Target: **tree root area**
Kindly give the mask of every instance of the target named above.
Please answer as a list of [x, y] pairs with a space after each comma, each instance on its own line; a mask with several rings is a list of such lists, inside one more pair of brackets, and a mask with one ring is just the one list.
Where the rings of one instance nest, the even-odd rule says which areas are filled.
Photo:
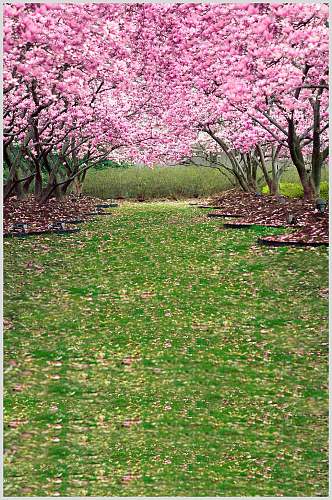
[[[85, 222], [92, 218], [86, 213], [96, 213], [96, 204], [101, 203], [101, 200], [85, 196], [78, 196], [70, 195], [61, 201], [52, 199], [41, 206], [32, 195], [21, 201], [15, 197], [10, 198], [4, 202], [3, 221], [3, 228], [4, 236], [15, 236], [19, 235], [24, 236], [49, 233], [59, 233], [72, 232], [76, 230], [74, 224]], [[55, 227], [61, 223], [65, 225], [62, 227]], [[25, 227], [16, 227], [23, 224]]]
[[211, 199], [211, 205], [221, 207], [215, 212], [215, 216], [225, 217], [229, 217], [231, 213], [242, 216], [236, 222], [229, 224], [225, 224], [225, 226], [242, 228], [254, 225], [273, 227], [283, 227], [294, 228], [295, 232], [280, 235], [266, 236], [261, 243], [277, 246], [284, 245], [309, 246], [328, 245], [329, 239], [328, 230], [329, 222], [327, 205], [324, 213], [320, 213], [315, 206], [315, 202], [309, 202], [302, 199], [294, 199], [281, 196], [267, 196], [241, 192], [233, 190], [224, 193], [222, 197]]

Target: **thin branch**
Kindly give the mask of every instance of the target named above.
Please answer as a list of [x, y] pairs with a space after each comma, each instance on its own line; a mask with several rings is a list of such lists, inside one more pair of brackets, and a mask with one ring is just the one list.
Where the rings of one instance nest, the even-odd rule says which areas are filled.
[[270, 122], [272, 124], [278, 128], [287, 138], [288, 134], [287, 131], [273, 118], [266, 112], [259, 109], [260, 108], [255, 108], [258, 109], [256, 110], [263, 114]]

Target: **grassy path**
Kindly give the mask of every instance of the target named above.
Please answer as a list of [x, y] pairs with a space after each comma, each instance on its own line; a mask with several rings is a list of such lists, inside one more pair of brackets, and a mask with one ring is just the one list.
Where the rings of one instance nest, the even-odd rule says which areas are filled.
[[271, 229], [232, 230], [220, 231], [220, 220], [207, 220], [200, 210], [177, 204], [125, 205], [109, 216], [87, 224], [75, 235], [5, 240], [5, 317], [12, 323], [5, 333], [5, 494], [9, 496], [255, 496], [327, 496], [327, 301], [317, 293], [327, 286], [327, 249], [270, 249], [256, 245], [257, 234], [271, 234]]

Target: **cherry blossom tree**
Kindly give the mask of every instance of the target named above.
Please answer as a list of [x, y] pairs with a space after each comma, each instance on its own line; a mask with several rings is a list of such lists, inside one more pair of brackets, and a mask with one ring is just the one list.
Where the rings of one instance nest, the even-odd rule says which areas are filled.
[[[164, 93], [168, 110], [170, 102], [169, 94], [175, 104], [173, 116], [188, 129], [188, 109], [196, 110], [202, 93], [207, 97], [206, 115], [212, 115], [210, 120], [205, 119], [201, 125], [210, 129], [213, 134], [221, 133], [229, 136], [230, 129], [224, 129], [226, 122], [237, 122], [239, 129], [246, 130], [246, 134], [234, 134], [228, 148], [246, 151], [251, 147], [257, 150], [257, 156], [260, 162], [262, 157], [256, 147], [268, 142], [275, 151], [286, 150], [297, 170], [304, 189], [305, 197], [309, 199], [319, 195], [320, 174], [322, 165], [327, 158], [328, 96], [327, 74], [328, 70], [328, 5], [259, 4], [231, 5], [182, 4], [164, 7], [158, 6], [136, 6], [135, 16], [138, 29], [134, 35], [138, 53], [147, 60], [144, 71], [146, 80], [155, 82], [155, 93]], [[190, 123], [197, 129], [197, 120]], [[182, 107], [185, 112], [179, 112]]]
[[[87, 169], [99, 161], [112, 156], [117, 149], [121, 148], [125, 156], [145, 159], [148, 163], [165, 154], [177, 158], [181, 153], [180, 139], [174, 135], [168, 141], [164, 141], [165, 127], [158, 125], [151, 100], [141, 84], [135, 62], [130, 56], [130, 47], [127, 36], [131, 31], [130, 22], [123, 29], [127, 6], [111, 5], [66, 5], [18, 4], [5, 7], [5, 70], [4, 157], [10, 172], [5, 187], [5, 198], [14, 193], [23, 196], [34, 182], [34, 194], [44, 203], [51, 196], [62, 197], [73, 183], [76, 192], [80, 192]], [[43, 186], [43, 174], [47, 176], [47, 184]]]
[[[6, 6], [5, 13], [5, 73], [4, 156], [9, 168], [9, 178], [5, 188], [5, 198], [14, 190], [21, 195], [21, 181], [26, 190], [30, 181], [34, 180], [36, 195], [44, 201], [54, 192], [58, 195], [64, 192], [69, 183], [81, 175], [79, 165], [93, 158], [101, 158], [106, 154], [102, 144], [107, 142], [103, 131], [96, 122], [99, 98], [104, 89], [106, 63], [102, 68], [97, 64], [98, 54], [105, 43], [97, 30], [98, 10], [93, 6], [83, 9], [78, 6], [66, 6], [30, 4]], [[30, 171], [28, 176], [20, 179], [17, 162], [25, 158], [25, 167]], [[48, 173], [48, 182], [46, 188], [42, 190], [42, 169]], [[104, 55], [112, 57], [108, 48]], [[107, 148], [113, 149], [115, 145], [111, 143]], [[13, 150], [17, 153], [13, 160]]]

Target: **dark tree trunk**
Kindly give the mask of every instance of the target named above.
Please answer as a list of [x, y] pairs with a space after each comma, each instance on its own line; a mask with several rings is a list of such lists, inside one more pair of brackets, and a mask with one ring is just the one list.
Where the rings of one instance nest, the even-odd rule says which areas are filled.
[[50, 198], [54, 197], [54, 194], [55, 186], [49, 183], [48, 184], [42, 191], [40, 195], [40, 196], [37, 197], [39, 202], [41, 205], [46, 203]]
[[54, 178], [49, 180], [48, 185], [44, 188], [42, 193], [39, 199], [39, 203], [42, 204], [46, 203], [50, 199], [55, 197], [58, 200], [62, 200], [66, 194], [69, 187], [72, 183], [74, 179], [72, 178], [68, 179], [67, 181], [57, 182], [57, 180], [54, 176]]
[[316, 100], [313, 104], [314, 119], [313, 132], [312, 160], [311, 176], [313, 188], [314, 189], [316, 198], [319, 198], [320, 194], [321, 173], [322, 163], [322, 156], [320, 150], [321, 145], [320, 136], [320, 99], [316, 99]]
[[41, 172], [39, 166], [36, 168], [36, 172], [34, 186], [34, 193], [37, 198], [41, 196], [42, 190], [42, 179]]
[[17, 194], [16, 190], [17, 182], [17, 178], [14, 177], [14, 178], [8, 180], [4, 186], [3, 193], [4, 200], [6, 200], [12, 196], [16, 196], [14, 195]]
[[304, 193], [304, 199], [308, 201], [312, 201], [315, 197], [315, 193], [313, 185], [306, 171], [305, 164], [301, 148], [299, 139], [296, 134], [293, 119], [288, 119], [288, 144], [291, 157], [293, 162], [298, 172], [303, 189]]
[[27, 195], [29, 193], [29, 189], [31, 185], [33, 180], [34, 180], [35, 174], [32, 174], [23, 184], [22, 186], [24, 194], [25, 195]]

